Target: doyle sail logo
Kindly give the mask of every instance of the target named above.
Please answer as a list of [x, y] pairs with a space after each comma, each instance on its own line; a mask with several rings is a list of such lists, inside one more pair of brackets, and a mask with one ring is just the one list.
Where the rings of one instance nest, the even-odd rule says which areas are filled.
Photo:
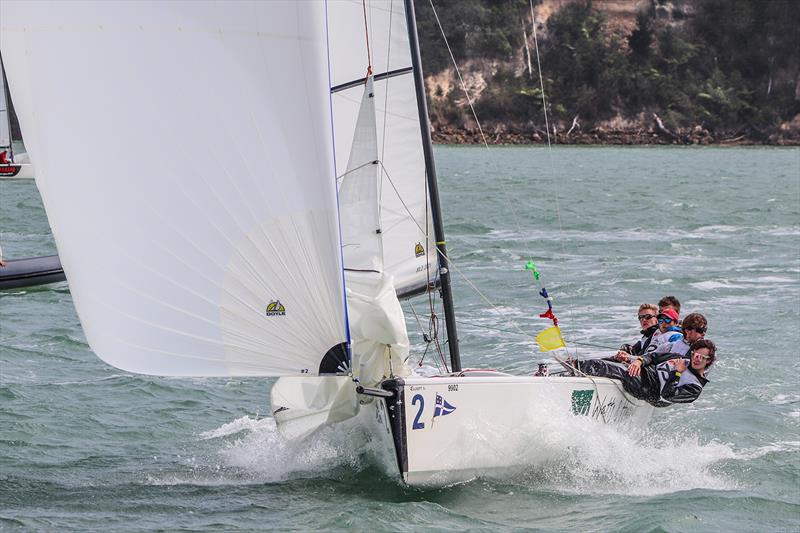
[[286, 312], [284, 305], [278, 300], [276, 300], [269, 303], [266, 308], [266, 316], [285, 316]]
[[594, 391], [590, 389], [588, 390], [572, 390], [571, 403], [572, 411], [574, 415], [588, 415], [593, 397]]
[[432, 416], [435, 418], [439, 416], [445, 416], [450, 414], [456, 410], [456, 407], [450, 405], [440, 394], [436, 394], [434, 415]]
[[425, 251], [423, 246], [422, 246], [421, 242], [417, 242], [415, 246], [415, 256], [418, 257], [425, 255]]

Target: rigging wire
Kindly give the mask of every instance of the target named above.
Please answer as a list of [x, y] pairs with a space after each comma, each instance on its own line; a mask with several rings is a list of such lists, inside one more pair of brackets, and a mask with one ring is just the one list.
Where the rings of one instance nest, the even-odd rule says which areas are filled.
[[[555, 174], [552, 158], [552, 145], [549, 128], [549, 120], [547, 114], [547, 104], [543, 80], [533, 4], [533, 0], [529, 0], [539, 79], [542, 96], [542, 103], [545, 119], [549, 166], [555, 187], [555, 201], [556, 213], [559, 230], [559, 240], [562, 250], [562, 254], [566, 256], [563, 235], [563, 225], [560, 210], [558, 183]], [[477, 125], [485, 148], [489, 151], [489, 146], [484, 132], [470, 96], [434, 5], [433, 0], [428, 0], [458, 77], [460, 84]], [[487, 298], [460, 270], [448, 256], [450, 267], [455, 269], [470, 286], [494, 309], [499, 311], [496, 305]], [[595, 378], [584, 373], [570, 364], [574, 372], [590, 379], [599, 398], [599, 389]], [[520, 220], [512, 202], [510, 206], [519, 235], [522, 235]], [[624, 392], [620, 384], [614, 380], [610, 380], [621, 393], [622, 397], [631, 404], [633, 403]], [[511, 319], [510, 323], [523, 335], [527, 337], [533, 337], [528, 333], [524, 332], [515, 321]], [[569, 341], [576, 344], [613, 350], [613, 348], [581, 342]], [[401, 198], [404, 207], [419, 228], [419, 223], [414, 219], [405, 203]], [[508, 195], [502, 180], [499, 180], [504, 193]], [[535, 270], [531, 273], [535, 281], [540, 281], [538, 277], [534, 275]], [[431, 304], [431, 319], [434, 320], [433, 309], [433, 304]], [[433, 336], [438, 348], [438, 336]], [[600, 411], [601, 416], [606, 423], [604, 413]], [[390, 178], [393, 189], [397, 190]], [[432, 291], [427, 291], [430, 299]], [[567, 307], [567, 316], [571, 313]], [[562, 362], [559, 358], [554, 356], [557, 361]], [[528, 253], [529, 258], [533, 254]]]
[[[383, 163], [386, 141], [386, 133], [388, 113], [389, 79], [387, 77], [384, 93], [383, 120], [383, 130], [379, 160], [381, 176], [378, 181], [378, 216], [380, 221], [382, 210], [383, 178], [386, 177], [404, 208], [412, 220], [426, 237], [426, 250], [430, 250], [429, 231], [428, 225], [429, 221], [429, 206], [426, 201], [425, 212], [426, 226], [424, 230], [419, 225], [388, 173]], [[433, 343], [445, 370], [449, 372], [446, 360], [438, 335], [438, 317], [436, 313], [436, 304], [429, 289], [428, 294], [430, 312], [426, 334], [418, 320], [418, 325], [427, 343], [425, 353], [427, 353], [429, 345]], [[371, 61], [371, 50], [369, 42], [369, 34], [371, 30], [372, 17], [367, 16], [366, 0], [362, 0], [368, 65], [367, 70], [367, 77], [372, 76], [373, 69]], [[391, 38], [393, 26], [394, 0], [389, 4], [389, 23], [386, 56], [386, 70], [388, 71], [391, 62], [392, 42]], [[428, 261], [426, 267], [427, 283], [429, 287], [433, 286], [431, 278], [430, 261]], [[339, 180], [349, 173], [356, 170], [362, 166], [344, 173], [336, 179]], [[427, 195], [427, 181], [423, 174], [424, 187]]]
[[[383, 161], [385, 153], [386, 134], [388, 111], [388, 102], [390, 78], [387, 77], [385, 81], [383, 116], [383, 128], [381, 142], [380, 161]], [[394, 0], [391, 0], [389, 7], [389, 26], [387, 44], [386, 65], [384, 71], [388, 72], [390, 67], [393, 21], [393, 17], [394, 13], [393, 8]], [[381, 177], [378, 181], [378, 220], [381, 221], [382, 209], [383, 175], [384, 174], [383, 167], [381, 163]]]
[[[468, 104], [479, 131], [483, 144], [487, 151], [490, 150], [483, 128], [475, 110], [472, 99], [467, 88], [460, 70], [457, 63], [435, 7], [433, 0], [429, 0], [430, 5], [441, 34], [446, 46], [459, 81], [461, 88], [467, 99]], [[523, 233], [520, 222], [520, 218], [513, 202], [508, 204], [516, 226], [517, 232], [521, 237]], [[497, 308], [483, 293], [479, 291], [471, 281], [462, 273], [456, 267], [456, 270], [462, 277], [481, 297], [486, 302], [495, 309]], [[501, 179], [498, 181], [506, 197], [511, 197], [505, 186], [504, 181]], [[521, 329], [515, 321], [511, 320], [511, 324], [522, 333]], [[526, 254], [532, 263], [532, 254], [528, 251]], [[541, 283], [535, 275], [534, 279], [541, 288]], [[550, 145], [548, 131], [548, 148]], [[560, 214], [559, 216], [559, 226], [560, 224]]]
[[371, 54], [369, 40], [369, 26], [367, 18], [366, 0], [362, 0], [362, 4], [364, 17], [365, 35], [366, 42], [367, 62], [368, 62], [367, 73], [366, 77], [372, 76], [372, 71]]

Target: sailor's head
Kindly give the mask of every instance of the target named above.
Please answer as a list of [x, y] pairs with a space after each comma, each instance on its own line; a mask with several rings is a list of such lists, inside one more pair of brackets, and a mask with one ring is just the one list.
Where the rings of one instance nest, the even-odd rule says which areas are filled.
[[683, 319], [682, 325], [684, 337], [689, 344], [691, 344], [699, 340], [703, 339], [707, 329], [707, 320], [701, 313], [691, 313]]
[[690, 350], [692, 368], [699, 371], [707, 371], [716, 360], [716, 349], [715, 344], [710, 340], [706, 339], [702, 339], [692, 343]]
[[673, 309], [666, 309], [659, 311], [657, 318], [660, 330], [665, 333], [670, 327], [678, 325], [678, 313]]
[[658, 311], [655, 305], [649, 303], [645, 303], [639, 306], [637, 319], [638, 318], [641, 329], [647, 329], [657, 324], [657, 317]]
[[673, 309], [677, 315], [680, 315], [681, 305], [678, 299], [674, 296], [665, 296], [659, 300], [658, 304], [658, 308], [659, 314], [668, 309]]

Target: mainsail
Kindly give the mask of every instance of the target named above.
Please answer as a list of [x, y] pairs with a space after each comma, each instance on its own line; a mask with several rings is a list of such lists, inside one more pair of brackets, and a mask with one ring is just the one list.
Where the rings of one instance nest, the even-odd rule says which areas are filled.
[[2, 59], [0, 59], [0, 152], [10, 151], [11, 146], [10, 113], [7, 96], [7, 91], [4, 70], [2, 66]]
[[[334, 370], [347, 338], [333, 155], [325, 4], [317, 2], [240, 2], [235, 5], [201, 2], [49, 3], [2, 1], [0, 45], [29, 151], [37, 163], [37, 180], [86, 336], [96, 354], [112, 365], [134, 372], [177, 376], [274, 375], [308, 375]], [[74, 165], [74, 144], [66, 139], [78, 139], [94, 151], [93, 165]]]

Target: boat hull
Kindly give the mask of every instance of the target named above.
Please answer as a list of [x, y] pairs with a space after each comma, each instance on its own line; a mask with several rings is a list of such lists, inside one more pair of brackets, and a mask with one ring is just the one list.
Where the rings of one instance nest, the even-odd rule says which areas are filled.
[[34, 170], [32, 164], [4, 164], [0, 166], [0, 179], [34, 179]]
[[644, 426], [652, 415], [653, 407], [625, 393], [619, 382], [604, 378], [554, 376], [550, 377], [521, 377], [500, 374], [496, 376], [439, 377], [387, 380], [381, 384], [383, 389], [394, 392], [394, 397], [371, 402], [367, 421], [374, 426], [372, 432], [380, 441], [373, 447], [389, 474], [398, 474], [406, 484], [413, 486], [441, 486], [466, 481], [479, 476], [501, 476], [529, 466], [536, 461], [528, 452], [535, 451], [546, 431], [554, 430], [553, 418], [564, 424], [585, 423], [592, 419], [600, 423]]
[[5, 261], [6, 265], [0, 268], [0, 290], [10, 289], [33, 286], [64, 281], [66, 278], [58, 255], [52, 255]]

